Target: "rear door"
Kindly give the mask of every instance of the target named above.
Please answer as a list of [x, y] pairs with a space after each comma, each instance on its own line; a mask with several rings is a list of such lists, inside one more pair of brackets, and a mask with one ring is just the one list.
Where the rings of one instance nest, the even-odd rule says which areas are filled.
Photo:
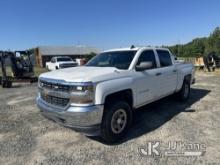
[[159, 95], [164, 96], [169, 94], [175, 91], [177, 82], [177, 71], [174, 65], [173, 64], [170, 52], [166, 50], [156, 50], [156, 54], [157, 53], [160, 65], [160, 67], [157, 74], [161, 85], [159, 87], [161, 88], [159, 89], [161, 92], [157, 94]]

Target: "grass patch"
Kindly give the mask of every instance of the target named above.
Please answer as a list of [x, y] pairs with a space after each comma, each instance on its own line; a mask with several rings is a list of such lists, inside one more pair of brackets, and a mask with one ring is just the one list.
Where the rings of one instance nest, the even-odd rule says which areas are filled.
[[35, 76], [39, 77], [38, 76], [43, 73], [48, 72], [46, 68], [36, 67], [34, 68]]

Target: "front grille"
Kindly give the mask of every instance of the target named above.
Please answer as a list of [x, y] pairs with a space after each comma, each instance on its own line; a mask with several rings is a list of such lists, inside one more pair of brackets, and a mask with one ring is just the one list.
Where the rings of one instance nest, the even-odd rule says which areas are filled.
[[[54, 82], [46, 81], [41, 79], [39, 83], [40, 88], [41, 98], [46, 102], [50, 104], [55, 106], [64, 107], [68, 104], [70, 99], [65, 96], [64, 98], [62, 97], [62, 93], [65, 94], [69, 93], [73, 87], [73, 86], [67, 84], [63, 84]], [[53, 94], [46, 92], [47, 90], [53, 92], [55, 93]], [[56, 91], [57, 92], [61, 93], [61, 95], [56, 95]]]
[[69, 85], [60, 84], [56, 83], [47, 82], [47, 81], [40, 80], [40, 85], [42, 88], [46, 88], [47, 89], [59, 91], [64, 92], [69, 92], [71, 90], [71, 86]]
[[67, 106], [68, 102], [69, 104], [69, 99], [65, 98], [61, 98], [48, 95], [41, 94], [41, 98], [46, 102], [53, 105], [63, 107]]

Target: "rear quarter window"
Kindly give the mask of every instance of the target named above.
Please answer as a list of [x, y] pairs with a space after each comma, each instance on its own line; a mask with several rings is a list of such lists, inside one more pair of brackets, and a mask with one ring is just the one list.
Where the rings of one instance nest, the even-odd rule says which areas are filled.
[[165, 67], [173, 65], [172, 64], [172, 62], [171, 57], [169, 52], [165, 50], [157, 50], [157, 52], [160, 62], [161, 67]]

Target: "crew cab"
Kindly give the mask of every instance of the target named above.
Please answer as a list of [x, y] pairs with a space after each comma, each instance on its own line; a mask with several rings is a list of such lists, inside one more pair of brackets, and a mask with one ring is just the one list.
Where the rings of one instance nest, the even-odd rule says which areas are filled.
[[175, 94], [181, 101], [187, 100], [190, 95], [190, 86], [194, 81], [194, 68], [192, 64], [176, 62], [171, 52], [165, 48], [141, 47], [132, 47], [130, 48], [116, 49], [105, 51], [91, 59], [85, 66], [65, 69], [55, 71], [41, 74], [39, 78], [39, 95], [37, 98], [37, 104], [43, 115], [65, 126], [70, 127], [87, 135], [92, 136], [101, 136], [108, 142], [115, 142], [124, 137], [132, 122], [132, 117], [133, 111], [142, 106], [160, 99], [169, 95]]
[[63, 56], [59, 56], [57, 57], [52, 57], [51, 61], [50, 62], [46, 62], [46, 68], [49, 70], [57, 70], [63, 68], [74, 67], [78, 65], [76, 61], [73, 61], [70, 57], [66, 56], [62, 57]]

